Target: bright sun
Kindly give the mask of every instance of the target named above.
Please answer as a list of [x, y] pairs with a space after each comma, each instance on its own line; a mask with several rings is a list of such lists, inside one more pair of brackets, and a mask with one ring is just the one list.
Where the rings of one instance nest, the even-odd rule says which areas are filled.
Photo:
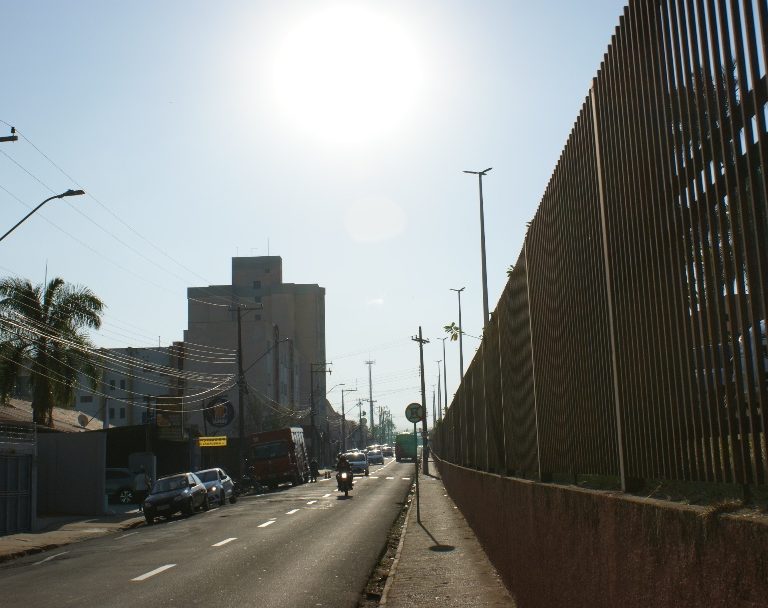
[[388, 17], [359, 6], [345, 3], [332, 5], [305, 18], [286, 34], [274, 56], [273, 73], [274, 91], [280, 114], [292, 125], [324, 142], [356, 143], [381, 137], [403, 122], [421, 91], [423, 78], [419, 52], [407, 31]]

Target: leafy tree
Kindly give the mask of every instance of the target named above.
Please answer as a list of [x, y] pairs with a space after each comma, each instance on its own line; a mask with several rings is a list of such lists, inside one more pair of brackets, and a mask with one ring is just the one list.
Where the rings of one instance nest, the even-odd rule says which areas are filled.
[[450, 341], [457, 341], [461, 333], [461, 329], [454, 321], [449, 324], [444, 326], [444, 330], [450, 337]]
[[52, 426], [52, 409], [54, 405], [67, 406], [73, 402], [79, 372], [83, 372], [92, 378], [96, 378], [96, 372], [89, 354], [92, 345], [85, 330], [100, 328], [104, 303], [86, 287], [67, 285], [62, 278], [54, 278], [46, 285], [33, 286], [28, 280], [8, 277], [0, 280], [0, 402], [7, 403], [16, 385], [22, 370], [28, 370], [32, 394], [33, 421], [39, 424]]

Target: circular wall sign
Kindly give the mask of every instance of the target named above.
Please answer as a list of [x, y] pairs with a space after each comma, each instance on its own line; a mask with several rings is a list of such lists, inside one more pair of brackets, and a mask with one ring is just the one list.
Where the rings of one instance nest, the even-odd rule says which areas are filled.
[[419, 422], [424, 418], [423, 412], [423, 408], [421, 404], [417, 403], [411, 403], [406, 407], [405, 414], [406, 417], [410, 422], [415, 423]]

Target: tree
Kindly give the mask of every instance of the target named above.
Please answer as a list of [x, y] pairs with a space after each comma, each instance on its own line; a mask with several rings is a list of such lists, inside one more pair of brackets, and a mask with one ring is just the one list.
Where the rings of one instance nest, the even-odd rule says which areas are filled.
[[33, 286], [28, 280], [8, 277], [0, 280], [0, 402], [7, 403], [17, 383], [22, 370], [28, 370], [32, 394], [33, 421], [51, 427], [53, 405], [69, 406], [73, 402], [78, 375], [81, 371], [91, 377], [95, 388], [96, 372], [90, 354], [92, 346], [85, 329], [99, 329], [105, 304], [86, 287], [65, 284], [62, 278], [54, 278], [46, 285]]

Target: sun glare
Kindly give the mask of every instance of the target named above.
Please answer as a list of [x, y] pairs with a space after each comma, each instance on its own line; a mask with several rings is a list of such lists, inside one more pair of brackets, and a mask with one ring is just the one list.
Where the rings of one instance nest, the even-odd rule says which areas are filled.
[[281, 116], [292, 125], [324, 142], [354, 143], [374, 139], [387, 134], [404, 121], [420, 93], [423, 82], [420, 55], [409, 33], [390, 17], [353, 4], [336, 4], [307, 16], [284, 36], [274, 56], [273, 83], [275, 98]]

